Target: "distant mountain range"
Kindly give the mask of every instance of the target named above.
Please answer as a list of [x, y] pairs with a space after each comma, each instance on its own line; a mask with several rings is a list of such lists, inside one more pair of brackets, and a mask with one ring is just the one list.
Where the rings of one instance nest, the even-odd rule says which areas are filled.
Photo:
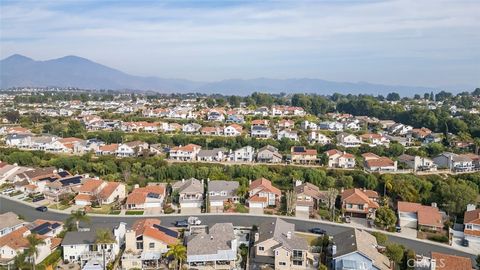
[[156, 77], [147, 77], [135, 76], [77, 56], [66, 56], [61, 58], [44, 61], [37, 61], [21, 55], [16, 54], [0, 61], [0, 88], [21, 87], [31, 86], [36, 87], [76, 87], [84, 89], [142, 90], [147, 90], [164, 93], [182, 93], [193, 92], [246, 95], [256, 91], [258, 92], [277, 93], [283, 92], [290, 93], [306, 93], [331, 94], [335, 92], [357, 94], [386, 94], [394, 91], [404, 96], [410, 96], [416, 93], [423, 93], [437, 90], [433, 88], [409, 86], [397, 86], [377, 84], [362, 82], [353, 83], [349, 82], [338, 82], [307, 78], [289, 79], [271, 79], [267, 78], [245, 79], [231, 79], [213, 82], [201, 82], [182, 79], [167, 79]]

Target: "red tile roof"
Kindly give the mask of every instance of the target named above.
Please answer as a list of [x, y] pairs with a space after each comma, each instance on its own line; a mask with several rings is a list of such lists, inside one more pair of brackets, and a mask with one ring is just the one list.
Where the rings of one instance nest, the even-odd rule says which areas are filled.
[[372, 199], [378, 197], [378, 193], [374, 191], [370, 190], [366, 190], [364, 191], [360, 189], [355, 188], [353, 189], [348, 189], [344, 191], [341, 195], [341, 201], [350, 204], [368, 204], [369, 208], [379, 208], [379, 204]]
[[24, 226], [23, 226], [18, 229], [8, 234], [1, 237], [0, 238], [0, 247], [7, 246], [15, 250], [17, 250], [21, 248], [27, 248], [29, 247], [29, 243], [24, 235], [28, 232], [28, 228]]
[[399, 201], [397, 206], [399, 212], [413, 212], [417, 213], [418, 224], [423, 225], [437, 227], [443, 227], [442, 216], [437, 207], [428, 206], [417, 203], [407, 202], [403, 201]]
[[479, 224], [480, 226], [480, 209], [474, 209], [476, 210], [467, 211], [465, 212], [464, 217], [464, 221], [465, 225], [467, 223]]
[[91, 193], [97, 190], [104, 182], [103, 180], [97, 179], [88, 179], [83, 182], [83, 184], [79, 187], [78, 191], [81, 193]]
[[109, 198], [112, 193], [120, 186], [120, 183], [116, 182], [107, 182], [107, 183], [103, 189], [99, 192], [99, 197], [103, 199], [105, 199]]
[[270, 192], [275, 194], [279, 196], [281, 196], [281, 192], [280, 189], [277, 188], [272, 185], [271, 181], [268, 180], [264, 178], [260, 178], [258, 179], [257, 179], [250, 184], [249, 189], [250, 191], [254, 189], [260, 188], [264, 191]]
[[470, 258], [451, 255], [441, 253], [433, 252], [432, 253], [432, 259], [436, 259], [436, 266], [435, 270], [471, 270], [473, 269], [472, 262]]

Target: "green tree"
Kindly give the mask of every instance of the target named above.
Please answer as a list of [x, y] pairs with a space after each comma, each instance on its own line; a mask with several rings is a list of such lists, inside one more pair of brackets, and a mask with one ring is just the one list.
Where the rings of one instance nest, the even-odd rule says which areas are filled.
[[74, 230], [78, 231], [79, 229], [79, 223], [82, 222], [90, 222], [90, 218], [88, 217], [84, 211], [78, 210], [77, 211], [73, 211], [67, 219], [66, 221], [67, 227], [70, 231]]
[[[480, 268], [480, 253], [478, 256], [477, 254], [476, 261], [476, 266], [479, 270]], [[479, 88], [476, 89], [479, 89], [480, 90]]]
[[384, 229], [389, 229], [396, 225], [397, 218], [394, 211], [387, 206], [383, 206], [378, 209], [377, 210], [375, 214], [375, 223], [376, 225], [381, 227]]
[[387, 245], [385, 254], [390, 260], [397, 264], [399, 264], [402, 262], [404, 255], [404, 247], [401, 245], [393, 243], [391, 243]]
[[19, 111], [9, 111], [5, 113], [5, 118], [11, 123], [17, 123], [20, 118], [20, 114]]
[[181, 269], [182, 263], [186, 258], [186, 247], [179, 243], [177, 243], [177, 244], [169, 246], [169, 250], [167, 251], [165, 255], [168, 257], [170, 257], [170, 256], [174, 258], [174, 269]]
[[396, 101], [400, 100], [400, 95], [398, 93], [394, 92], [390, 93], [389, 93], [386, 98], [387, 98], [388, 101]]
[[372, 232], [371, 234], [376, 238], [378, 246], [379, 245], [385, 245], [387, 242], [388, 238], [386, 234], [379, 232]]
[[25, 252], [25, 256], [31, 261], [32, 265], [32, 269], [35, 270], [36, 261], [36, 257], [37, 257], [39, 252], [38, 250], [38, 246], [45, 244], [45, 241], [37, 236], [35, 233], [33, 233], [27, 236], [28, 245], [30, 247], [28, 247]]
[[96, 231], [96, 235], [95, 242], [96, 244], [101, 246], [103, 261], [103, 269], [106, 270], [106, 264], [105, 251], [108, 247], [108, 245], [110, 245], [114, 243], [115, 242], [115, 238], [114, 237], [110, 231], [106, 229], [100, 229]]

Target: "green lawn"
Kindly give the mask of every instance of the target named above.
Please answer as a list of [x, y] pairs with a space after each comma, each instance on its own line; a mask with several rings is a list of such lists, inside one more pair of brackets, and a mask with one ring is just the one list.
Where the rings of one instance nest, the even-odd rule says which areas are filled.
[[140, 210], [129, 210], [124, 214], [129, 215], [143, 215], [144, 211]]
[[112, 212], [111, 210], [109, 214], [114, 215], [119, 215], [121, 212], [121, 210], [112, 210]]
[[51, 209], [64, 210], [70, 207], [70, 205], [66, 205], [54, 203], [52, 204], [51, 204], [47, 207]]
[[112, 210], [112, 205], [106, 204], [108, 205], [103, 205], [99, 207], [92, 207], [91, 209], [91, 213], [98, 214], [109, 214]]

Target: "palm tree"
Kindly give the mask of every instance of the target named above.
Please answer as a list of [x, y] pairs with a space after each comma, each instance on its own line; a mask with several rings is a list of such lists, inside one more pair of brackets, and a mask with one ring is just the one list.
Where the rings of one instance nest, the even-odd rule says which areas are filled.
[[17, 256], [15, 256], [14, 261], [14, 269], [27, 269], [29, 268], [26, 261], [26, 256], [25, 252], [17, 253]]
[[239, 185], [238, 189], [237, 190], [237, 194], [240, 198], [242, 202], [244, 201], [245, 197], [248, 192], [248, 187], [245, 185]]
[[98, 246], [99, 243], [101, 245], [103, 260], [103, 268], [104, 270], [106, 269], [105, 250], [106, 246], [115, 242], [115, 239], [109, 230], [103, 229], [99, 229], [96, 233], [96, 238], [95, 242]]
[[178, 269], [181, 269], [183, 259], [184, 260], [186, 260], [186, 247], [181, 244], [182, 243], [177, 243], [177, 244], [169, 246], [169, 250], [167, 251], [166, 256], [168, 257], [172, 256], [175, 260], [175, 267], [173, 268], [177, 268], [177, 262], [179, 262], [178, 265]]
[[27, 236], [27, 240], [29, 244], [29, 247], [25, 252], [26, 257], [30, 258], [30, 259], [32, 263], [32, 269], [35, 270], [35, 258], [38, 254], [38, 246], [44, 244], [45, 242], [44, 240], [40, 238], [34, 233]]
[[79, 228], [79, 223], [82, 222], [90, 222], [90, 218], [88, 217], [84, 211], [78, 210], [76, 211], [72, 211], [71, 215], [70, 216], [67, 220], [68, 228], [69, 226], [70, 230], [72, 229], [72, 225], [75, 224], [75, 228], [78, 232]]

